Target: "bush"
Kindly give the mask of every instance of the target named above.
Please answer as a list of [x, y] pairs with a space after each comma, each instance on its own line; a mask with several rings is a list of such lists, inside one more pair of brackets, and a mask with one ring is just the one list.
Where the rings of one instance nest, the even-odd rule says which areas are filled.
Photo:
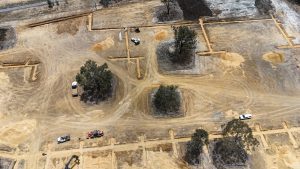
[[244, 165], [246, 162], [248, 158], [248, 154], [247, 154], [246, 150], [254, 149], [259, 143], [256, 138], [253, 137], [252, 130], [248, 125], [242, 121], [238, 119], [234, 119], [234, 120], [229, 121], [224, 128], [222, 132], [223, 138], [216, 143], [213, 152], [213, 159], [214, 165], [218, 168], [224, 168], [224, 166], [229, 165]]
[[154, 105], [157, 111], [155, 112], [160, 113], [161, 113], [165, 115], [170, 113], [174, 113], [179, 111], [181, 104], [181, 100], [179, 92], [177, 92], [177, 86], [173, 86], [173, 85], [168, 86], [160, 85], [160, 86], [154, 97]]
[[99, 4], [100, 3], [102, 5], [104, 6], [102, 7], [108, 7], [110, 3], [112, 0], [100, 0]]
[[77, 74], [76, 79], [78, 83], [82, 86], [84, 91], [81, 96], [81, 100], [85, 102], [90, 101], [88, 102], [93, 102], [98, 103], [98, 101], [101, 101], [106, 99], [111, 95], [112, 87], [112, 82], [113, 76], [110, 70], [108, 70], [108, 66], [106, 63], [101, 66], [98, 66], [95, 61], [88, 60], [81, 68], [79, 73]]
[[165, 6], [167, 11], [166, 12], [167, 15], [171, 14], [170, 13], [171, 6], [175, 3], [175, 0], [161, 0], [161, 1]]
[[221, 169], [225, 168], [226, 164], [228, 167], [228, 165], [232, 166], [233, 165], [244, 165], [246, 162], [248, 158], [247, 152], [246, 152], [241, 143], [236, 144], [238, 143], [232, 138], [227, 138], [217, 141], [216, 143], [213, 150], [213, 154], [212, 156], [214, 165], [219, 169]]
[[191, 141], [188, 142], [187, 145], [185, 156], [184, 158], [186, 162], [187, 162], [192, 165], [198, 164], [200, 163], [199, 156], [202, 152], [203, 150], [203, 146], [208, 144], [208, 135], [207, 131], [206, 131], [202, 129], [197, 129], [195, 133], [192, 136]]
[[223, 130], [222, 135], [223, 133], [223, 137], [228, 137], [233, 138], [236, 142], [240, 142], [244, 148], [249, 149], [247, 150], [253, 149], [257, 146], [258, 146], [259, 143], [256, 138], [253, 137], [252, 130], [248, 125], [248, 124], [238, 119], [235, 119], [228, 122]]
[[186, 26], [182, 26], [178, 27], [174, 27], [175, 45], [175, 49], [174, 53], [171, 54], [171, 58], [174, 63], [178, 63], [184, 65], [182, 64], [187, 64], [191, 62], [195, 52], [194, 50], [196, 49], [196, 45], [197, 39], [196, 41], [197, 34], [195, 31]]

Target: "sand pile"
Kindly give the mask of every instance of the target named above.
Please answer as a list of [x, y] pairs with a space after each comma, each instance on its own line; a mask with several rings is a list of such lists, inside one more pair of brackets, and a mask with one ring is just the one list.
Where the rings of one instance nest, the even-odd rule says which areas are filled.
[[284, 56], [282, 54], [274, 52], [271, 52], [264, 54], [262, 57], [265, 61], [275, 64], [283, 63], [284, 61]]
[[98, 52], [109, 49], [110, 48], [114, 45], [114, 39], [113, 41], [112, 37], [109, 37], [107, 38], [103, 41], [92, 46], [92, 50]]
[[167, 31], [163, 30], [158, 32], [155, 34], [155, 40], [161, 41], [162, 40], [166, 39], [168, 35]]
[[221, 60], [224, 65], [228, 67], [232, 67], [237, 68], [235, 67], [240, 67], [241, 64], [245, 61], [243, 57], [240, 55], [236, 53], [230, 53], [226, 52], [226, 53], [220, 55], [220, 58], [223, 60]]

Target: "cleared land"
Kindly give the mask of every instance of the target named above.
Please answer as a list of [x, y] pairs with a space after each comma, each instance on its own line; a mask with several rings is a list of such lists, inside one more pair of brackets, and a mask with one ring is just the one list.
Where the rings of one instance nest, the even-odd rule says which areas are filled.
[[[181, 160], [186, 142], [196, 128], [204, 128], [210, 132], [211, 139], [218, 138], [221, 125], [243, 113], [251, 112], [254, 118], [248, 122], [255, 132], [255, 136], [259, 138], [261, 146], [251, 157], [249, 164], [250, 168], [299, 168], [299, 154], [300, 136], [299, 132], [300, 88], [300, 49], [297, 42], [298, 34], [293, 34], [293, 29], [287, 32], [280, 31], [290, 26], [286, 15], [275, 14], [277, 21], [268, 16], [252, 18], [258, 14], [251, 4], [245, 7], [235, 6], [235, 10], [248, 11], [249, 17], [237, 22], [231, 18], [224, 21], [204, 20], [202, 27], [197, 20], [192, 22], [183, 21], [161, 24], [153, 23], [153, 8], [161, 4], [157, 0], [123, 5], [117, 7], [96, 11], [89, 15], [71, 19], [67, 18], [61, 21], [30, 28], [21, 26], [16, 28], [17, 40], [15, 47], [0, 52], [0, 125], [0, 155], [4, 160], [5, 166], [14, 165], [14, 169], [62, 168], [73, 154], [80, 156], [81, 163], [76, 167], [83, 168], [182, 168], [188, 167]], [[117, 90], [111, 99], [98, 105], [88, 105], [71, 96], [71, 83], [82, 65], [89, 58], [100, 64], [106, 62], [113, 73], [118, 77]], [[194, 68], [187, 70], [160, 70], [156, 54], [157, 45], [173, 39], [172, 25], [188, 25], [198, 33], [198, 45]], [[183, 90], [185, 116], [177, 118], [156, 118], [151, 113], [148, 93], [161, 84], [174, 84]], [[104, 129], [105, 136], [101, 139], [85, 140], [86, 132], [94, 129]], [[57, 146], [55, 138], [66, 133], [71, 134], [71, 141]], [[131, 37], [141, 38], [141, 44], [137, 46], [130, 42]], [[136, 33], [130, 27], [140, 27], [141, 33]], [[278, 21], [282, 21], [281, 29], [277, 27]], [[129, 12], [136, 6], [136, 13]], [[204, 163], [210, 169], [209, 160]], [[223, 8], [215, 5], [214, 9]], [[294, 35], [295, 39], [286, 38]], [[285, 49], [279, 48], [285, 44]], [[175, 132], [168, 132], [171, 128]], [[212, 9], [212, 4], [207, 5]]]

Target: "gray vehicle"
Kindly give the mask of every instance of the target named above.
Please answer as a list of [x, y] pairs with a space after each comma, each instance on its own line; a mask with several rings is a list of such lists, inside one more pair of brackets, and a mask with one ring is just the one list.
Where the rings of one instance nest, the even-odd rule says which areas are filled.
[[70, 141], [70, 135], [64, 135], [66, 136], [62, 136], [57, 138], [57, 142], [58, 144], [63, 143], [69, 141]]

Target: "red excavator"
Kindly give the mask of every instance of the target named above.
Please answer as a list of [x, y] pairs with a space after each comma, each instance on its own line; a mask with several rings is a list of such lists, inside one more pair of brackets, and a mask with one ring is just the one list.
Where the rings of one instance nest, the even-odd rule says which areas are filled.
[[104, 132], [99, 130], [94, 130], [87, 133], [87, 139], [99, 138], [100, 137], [104, 136]]

